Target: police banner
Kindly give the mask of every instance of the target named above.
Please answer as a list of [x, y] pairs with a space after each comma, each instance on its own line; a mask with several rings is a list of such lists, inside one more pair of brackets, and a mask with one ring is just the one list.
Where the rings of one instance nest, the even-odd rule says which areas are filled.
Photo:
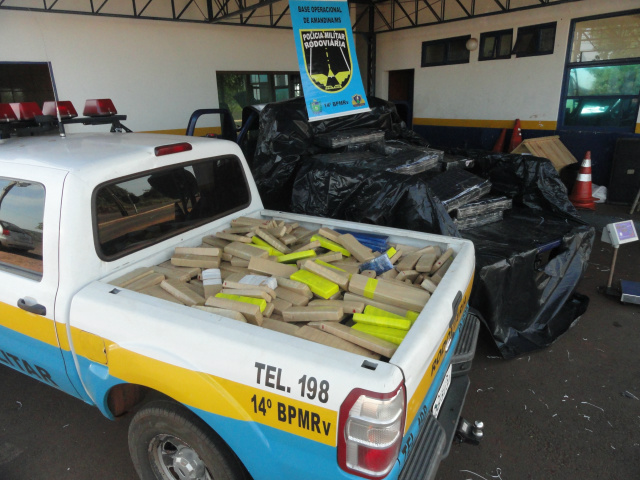
[[356, 56], [350, 20], [348, 3], [344, 1], [332, 0], [308, 1], [304, 0], [289, 0], [295, 42], [302, 82], [309, 120], [314, 121], [357, 113], [369, 110]]

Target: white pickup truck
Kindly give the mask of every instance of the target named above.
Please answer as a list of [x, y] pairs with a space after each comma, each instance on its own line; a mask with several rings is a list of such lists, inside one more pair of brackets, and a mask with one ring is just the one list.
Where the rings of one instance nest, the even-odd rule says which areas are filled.
[[[95, 133], [0, 139], [0, 220], [14, 224], [33, 238], [33, 249], [0, 248], [0, 363], [96, 406], [108, 419], [132, 412], [128, 443], [136, 470], [142, 479], [401, 479], [432, 479], [459, 426], [460, 411], [469, 385], [468, 370], [474, 352], [479, 320], [467, 308], [474, 272], [474, 245], [462, 239], [264, 210], [249, 169], [237, 144], [223, 140], [130, 133]], [[157, 266], [171, 259], [176, 247], [199, 247], [204, 238], [229, 227], [231, 218], [278, 219], [314, 232], [323, 227], [388, 236], [388, 244], [417, 248], [432, 245], [454, 250], [453, 262], [393, 355], [372, 358], [163, 299], [109, 283], [141, 268]]]

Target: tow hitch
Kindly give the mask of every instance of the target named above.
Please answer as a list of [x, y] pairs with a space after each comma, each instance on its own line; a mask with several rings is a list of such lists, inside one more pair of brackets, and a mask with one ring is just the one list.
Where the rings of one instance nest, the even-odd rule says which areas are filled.
[[473, 424], [467, 420], [461, 417], [456, 430], [455, 438], [461, 443], [466, 442], [474, 445], [478, 445], [484, 434], [483, 433], [484, 425], [482, 421], [476, 420]]

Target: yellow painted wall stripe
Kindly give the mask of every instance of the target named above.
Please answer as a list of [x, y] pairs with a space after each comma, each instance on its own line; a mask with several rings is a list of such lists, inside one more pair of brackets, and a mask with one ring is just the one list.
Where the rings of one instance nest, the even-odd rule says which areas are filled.
[[[222, 132], [221, 127], [203, 127], [199, 128], [195, 128], [194, 132], [194, 136], [203, 136], [207, 134], [213, 134], [220, 135]], [[162, 134], [181, 135], [185, 135], [186, 127], [185, 128], [175, 129], [162, 130], [142, 131], [137, 133], [147, 133]]]
[[637, 123], [636, 125], [635, 132], [636, 134], [640, 134], [640, 123]]
[[[413, 118], [413, 125], [428, 126], [461, 127], [507, 129], [513, 129], [515, 122], [514, 120], [492, 120], [470, 119], [449, 119], [427, 118]], [[521, 120], [521, 128], [529, 130], [556, 130], [557, 126], [557, 122], [553, 121], [531, 120]]]
[[[337, 412], [325, 408], [286, 397], [226, 379], [176, 366], [138, 354], [107, 341], [107, 355], [110, 374], [124, 381], [149, 387], [159, 391], [189, 406], [229, 418], [244, 421], [253, 421], [331, 446], [336, 446]], [[264, 398], [264, 413], [257, 407]], [[278, 418], [284, 412], [287, 420], [282, 421]], [[315, 417], [319, 422], [315, 425], [311, 424]]]
[[30, 313], [16, 307], [4, 303], [0, 303], [0, 325], [24, 335], [40, 341], [52, 346], [58, 347], [58, 340], [56, 334], [56, 329], [54, 326], [54, 321], [43, 316]]

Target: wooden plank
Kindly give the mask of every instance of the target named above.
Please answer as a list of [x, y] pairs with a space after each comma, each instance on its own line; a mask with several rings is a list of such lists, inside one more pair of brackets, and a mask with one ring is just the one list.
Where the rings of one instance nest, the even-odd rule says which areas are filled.
[[128, 284], [126, 288], [132, 290], [137, 291], [160, 284], [166, 277], [162, 274], [157, 272], [150, 275], [147, 275], [135, 281]]
[[227, 299], [225, 298], [211, 297], [206, 300], [205, 305], [236, 311], [242, 313], [249, 323], [260, 326], [262, 324], [263, 318], [262, 314], [258, 305]]
[[303, 283], [283, 277], [277, 276], [275, 278], [277, 282], [278, 286], [292, 291], [309, 299], [313, 298], [313, 294], [309, 286]]
[[215, 237], [232, 242], [251, 243], [251, 238], [244, 236], [234, 234], [230, 234], [222, 232], [217, 232]]
[[397, 349], [397, 345], [365, 333], [354, 330], [344, 325], [333, 322], [322, 322], [320, 325], [321, 330], [332, 334], [357, 345], [386, 357], [391, 358]]
[[263, 291], [256, 289], [249, 289], [251, 288], [243, 289], [227, 288], [223, 288], [220, 293], [227, 294], [243, 296], [247, 297], [263, 299], [269, 303], [272, 299], [271, 295]]
[[338, 306], [342, 307], [344, 312], [348, 314], [358, 313], [362, 313], [365, 307], [364, 302], [355, 301], [335, 300], [321, 300], [317, 299], [309, 302], [309, 306]]
[[216, 237], [212, 235], [210, 235], [202, 238], [202, 242], [203, 244], [222, 249], [228, 244], [230, 243], [229, 241], [219, 238]]
[[318, 229], [318, 233], [322, 236], [334, 242], [339, 242], [338, 240], [341, 234], [329, 228], [325, 227]]
[[292, 251], [294, 252], [291, 253], [295, 253], [302, 252], [308, 250], [314, 250], [320, 247], [320, 243], [318, 241], [315, 241], [308, 243]]
[[309, 299], [305, 296], [301, 295], [283, 287], [279, 286], [275, 291], [276, 293], [276, 297], [286, 301], [293, 305], [300, 306], [304, 306], [309, 303]]
[[239, 217], [230, 221], [232, 226], [232, 227], [243, 226], [266, 226], [270, 224], [271, 220], [265, 219], [257, 219], [249, 217]]
[[140, 267], [124, 275], [123, 275], [108, 283], [117, 287], [126, 288], [130, 284], [136, 281], [141, 279], [146, 276], [154, 273], [153, 269], [146, 267]]
[[277, 250], [286, 254], [291, 253], [291, 249], [286, 245], [282, 242], [266, 231], [259, 228], [255, 232], [256, 235]]
[[170, 261], [173, 266], [184, 267], [211, 268], [219, 268], [222, 259], [218, 256], [211, 256], [192, 254], [181, 254], [175, 253], [172, 257]]
[[373, 279], [360, 275], [352, 275], [349, 285], [350, 292], [404, 308], [416, 311], [421, 311], [431, 296], [426, 290], [416, 287], [389, 280], [381, 279]]
[[412, 312], [413, 317], [417, 317], [419, 312], [400, 307], [376, 300], [371, 299], [358, 295], [351, 293], [345, 293], [344, 298], [345, 301], [359, 301], [363, 302], [366, 306], [370, 305], [398, 315], [402, 317], [406, 317], [409, 318], [409, 312]]
[[338, 241], [342, 246], [346, 249], [360, 262], [367, 262], [376, 258], [371, 249], [368, 248], [363, 245], [351, 234], [344, 234], [339, 236]]
[[185, 282], [199, 275], [201, 271], [201, 269], [197, 267], [181, 267], [173, 265], [169, 261], [161, 263], [160, 265], [151, 268], [157, 273], [160, 273], [164, 275], [169, 279], [177, 279]]
[[246, 318], [239, 312], [231, 310], [214, 307], [203, 305], [196, 305], [192, 307], [194, 308], [214, 314], [231, 319], [245, 323], [247, 323]]
[[300, 328], [298, 326], [279, 320], [272, 318], [264, 318], [263, 320], [262, 327], [271, 330], [280, 332], [286, 334], [291, 335], [295, 335]]
[[415, 270], [422, 273], [426, 273], [430, 272], [433, 265], [437, 258], [435, 248], [431, 247], [429, 251], [422, 254], [415, 266]]
[[178, 299], [166, 291], [159, 285], [156, 285], [139, 290], [139, 294], [140, 293], [164, 300], [182, 305], [184, 305], [184, 302], [182, 302]]
[[433, 265], [430, 273], [432, 274], [439, 270], [446, 261], [453, 256], [453, 249], [449, 248], [438, 258], [438, 259]]
[[374, 359], [379, 359], [380, 355], [360, 346], [331, 334], [309, 326], [304, 326], [294, 333], [295, 336], [317, 343]]
[[224, 252], [229, 253], [234, 256], [248, 261], [249, 260], [254, 257], [263, 258], [268, 258], [268, 252], [254, 246], [245, 244], [240, 242], [233, 242], [228, 245], [224, 247]]
[[329, 281], [339, 285], [343, 290], [347, 290], [349, 282], [349, 275], [334, 269], [325, 267], [325, 266], [318, 264], [311, 260], [308, 260], [303, 263], [302, 268], [319, 276]]
[[279, 276], [288, 278], [289, 277], [298, 270], [296, 266], [278, 263], [270, 260], [256, 257], [252, 257], [249, 263], [249, 270], [268, 275]]
[[176, 247], [174, 251], [175, 254], [195, 255], [214, 256], [220, 256], [221, 249], [216, 247]]
[[205, 290], [203, 284], [197, 280], [192, 279], [190, 282], [186, 283], [187, 287], [189, 288], [195, 293], [204, 298], [206, 298], [205, 294]]
[[201, 305], [205, 303], [205, 299], [191, 290], [184, 281], [182, 282], [176, 279], [166, 279], [159, 285], [169, 293], [177, 298], [188, 306]]
[[294, 305], [290, 302], [281, 298], [274, 298], [271, 303], [274, 307], [274, 312], [279, 315], [282, 315], [285, 310], [293, 306]]
[[338, 306], [293, 306], [283, 311], [282, 315], [285, 322], [325, 321], [339, 321], [343, 318], [344, 314], [342, 307]]

